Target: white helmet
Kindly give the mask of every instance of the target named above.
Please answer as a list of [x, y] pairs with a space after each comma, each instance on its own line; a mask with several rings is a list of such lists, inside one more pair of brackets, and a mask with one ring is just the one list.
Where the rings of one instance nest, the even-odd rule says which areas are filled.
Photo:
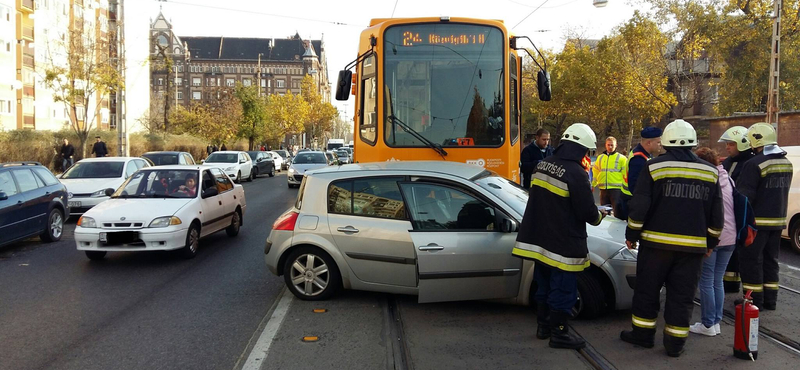
[[667, 147], [685, 147], [689, 148], [697, 145], [697, 135], [695, 130], [691, 124], [681, 119], [677, 119], [667, 125], [663, 132], [662, 139], [662, 146]]
[[752, 125], [750, 127], [747, 131], [747, 136], [752, 148], [758, 148], [766, 145], [777, 144], [777, 135], [773, 126], [767, 123], [760, 122]]
[[561, 140], [572, 141], [588, 149], [594, 149], [597, 147], [596, 142], [596, 136], [591, 127], [583, 123], [574, 123], [566, 129], [561, 138]]
[[747, 132], [747, 128], [740, 126], [733, 126], [726, 130], [720, 138], [718, 142], [735, 142], [737, 146], [737, 150], [740, 152], [744, 152], [750, 149], [749, 141], [746, 136]]

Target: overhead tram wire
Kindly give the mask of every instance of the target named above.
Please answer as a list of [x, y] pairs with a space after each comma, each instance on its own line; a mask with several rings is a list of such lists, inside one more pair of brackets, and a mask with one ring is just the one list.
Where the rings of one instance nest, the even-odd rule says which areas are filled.
[[396, 2], [395, 2], [393, 10], [390, 18], [393, 18], [397, 7], [397, 5], [399, 1], [400, 0], [396, 0]]
[[527, 15], [513, 27], [512, 26], [512, 30], [518, 26], [531, 16], [534, 13], [538, 10], [544, 5], [550, 1], [548, 0], [546, 0], [544, 1], [532, 11]]
[[159, 2], [169, 3], [170, 4], [183, 5], [202, 8], [235, 12], [242, 13], [259, 15], [278, 18], [291, 19], [312, 22], [330, 24], [338, 26], [344, 26], [364, 28], [367, 26], [363, 25], [359, 25], [342, 22], [325, 20], [321, 19], [308, 18], [286, 15], [262, 12], [232, 8], [228, 8], [219, 6], [200, 4], [191, 3], [179, 1], [165, 0]]

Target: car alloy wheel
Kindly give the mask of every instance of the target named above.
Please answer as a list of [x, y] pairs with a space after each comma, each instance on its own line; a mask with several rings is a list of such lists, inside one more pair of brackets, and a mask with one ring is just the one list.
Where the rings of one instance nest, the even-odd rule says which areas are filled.
[[238, 171], [237, 173], [236, 182], [241, 183], [241, 171]]
[[52, 242], [60, 240], [61, 236], [63, 235], [63, 231], [64, 219], [60, 210], [56, 209], [52, 209], [49, 214], [47, 227], [41, 235], [41, 239], [46, 242]]
[[198, 226], [196, 223], [191, 225], [188, 231], [186, 239], [186, 243], [184, 247], [180, 251], [183, 258], [188, 259], [195, 257], [199, 248], [200, 231]]
[[325, 291], [329, 284], [331, 275], [328, 267], [323, 259], [313, 254], [302, 254], [295, 259], [289, 272], [291, 281], [294, 286], [296, 291], [306, 296], [314, 297], [321, 294]]

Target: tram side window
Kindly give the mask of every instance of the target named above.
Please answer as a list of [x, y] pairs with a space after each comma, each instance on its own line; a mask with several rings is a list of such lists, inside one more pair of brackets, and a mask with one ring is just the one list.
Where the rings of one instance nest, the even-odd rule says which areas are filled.
[[361, 140], [371, 145], [375, 145], [377, 134], [376, 130], [377, 126], [377, 85], [375, 59], [373, 55], [365, 58], [362, 66], [361, 93], [361, 105], [360, 134]]
[[518, 79], [517, 60], [515, 54], [510, 54], [509, 58], [510, 82], [510, 91], [509, 95], [510, 109], [510, 130], [511, 144], [514, 145], [519, 138], [519, 117], [518, 94]]

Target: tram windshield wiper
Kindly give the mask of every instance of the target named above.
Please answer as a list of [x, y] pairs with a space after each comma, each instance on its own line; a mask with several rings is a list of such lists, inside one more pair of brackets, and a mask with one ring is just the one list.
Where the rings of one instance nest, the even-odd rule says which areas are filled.
[[435, 143], [426, 138], [401, 120], [392, 114], [387, 117], [392, 121], [393, 125], [398, 125], [405, 131], [410, 134], [423, 143], [438, 153], [443, 159], [448, 153], [443, 149], [441, 145]]

